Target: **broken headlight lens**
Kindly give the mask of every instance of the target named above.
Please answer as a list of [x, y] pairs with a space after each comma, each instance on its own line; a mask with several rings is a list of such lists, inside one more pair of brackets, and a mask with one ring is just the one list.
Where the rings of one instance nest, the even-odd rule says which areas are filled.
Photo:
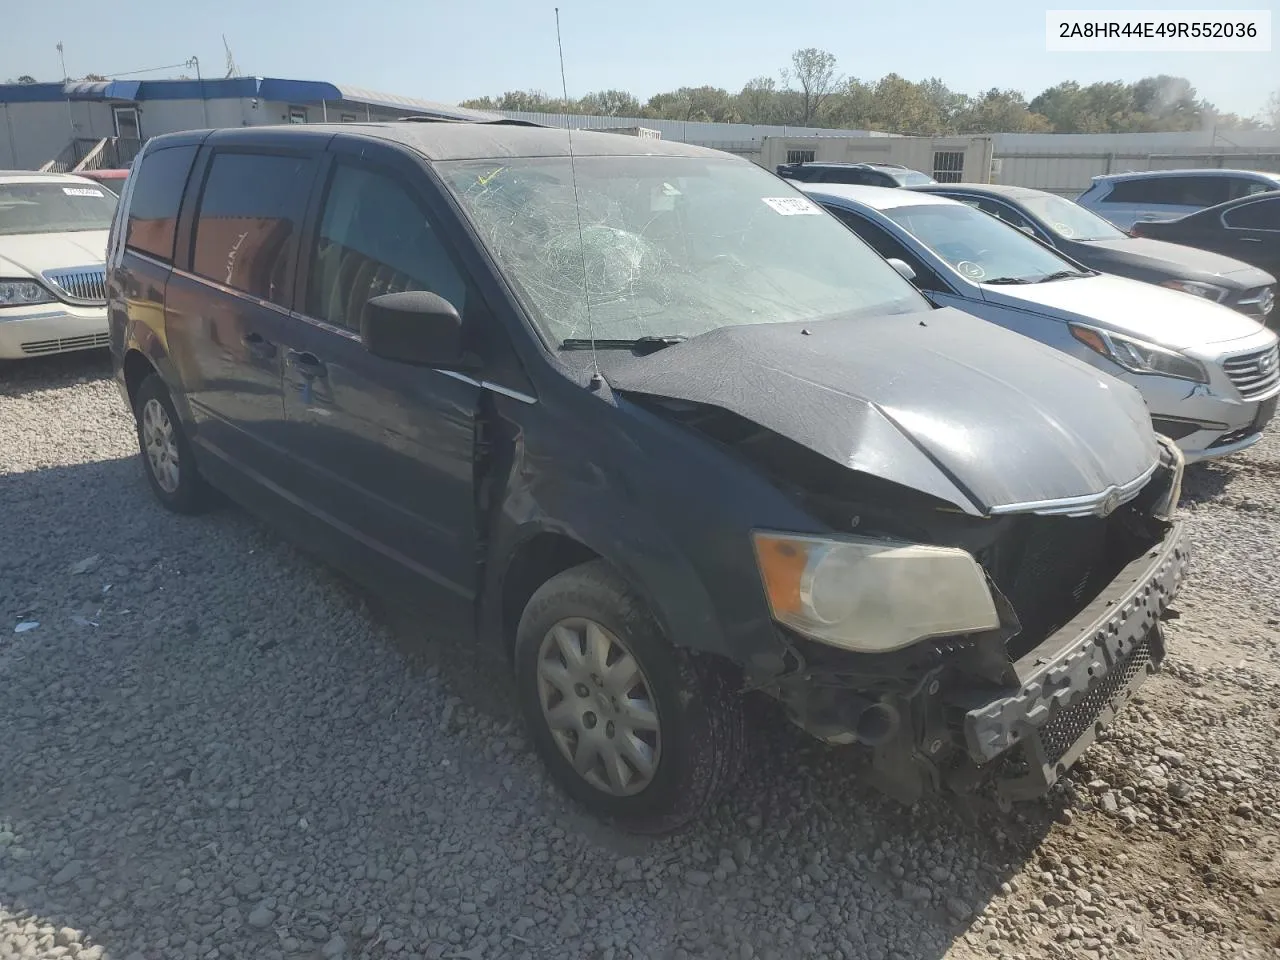
[[757, 561], [772, 614], [777, 621], [814, 640], [853, 651], [882, 652], [897, 650], [928, 637], [970, 633], [998, 628], [999, 618], [982, 568], [970, 554], [960, 549], [869, 539], [840, 539], [756, 532], [753, 536]]
[[1095, 352], [1113, 361], [1126, 370], [1139, 374], [1156, 374], [1199, 382], [1208, 382], [1209, 378], [1203, 365], [1197, 361], [1173, 350], [1112, 332], [1078, 324], [1071, 324], [1070, 329], [1075, 338]]

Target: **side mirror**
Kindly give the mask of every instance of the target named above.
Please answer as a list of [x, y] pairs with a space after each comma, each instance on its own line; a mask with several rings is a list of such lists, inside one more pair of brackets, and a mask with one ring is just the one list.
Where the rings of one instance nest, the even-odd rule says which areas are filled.
[[361, 322], [361, 336], [366, 349], [375, 356], [403, 363], [449, 369], [463, 369], [474, 365], [464, 353], [462, 345], [462, 322], [457, 310], [452, 304], [438, 295], [427, 291], [405, 291], [377, 296], [367, 302]]
[[914, 281], [916, 278], [916, 273], [912, 267], [904, 261], [898, 258], [889, 258], [887, 261], [903, 278], [909, 281]]

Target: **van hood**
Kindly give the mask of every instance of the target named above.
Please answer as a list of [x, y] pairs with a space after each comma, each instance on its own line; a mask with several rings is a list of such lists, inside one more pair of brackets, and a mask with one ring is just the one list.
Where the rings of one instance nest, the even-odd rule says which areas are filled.
[[1184, 350], [1239, 339], [1257, 334], [1260, 326], [1256, 321], [1232, 309], [1186, 293], [1127, 278], [1102, 274], [1033, 284], [1002, 286], [982, 285], [982, 294], [987, 302], [1031, 311], [1064, 320], [1089, 324], [1179, 350]]
[[750, 420], [850, 469], [924, 492], [977, 516], [1028, 504], [1098, 495], [1133, 482], [1152, 469], [1160, 454], [1144, 401], [1136, 390], [1058, 351], [952, 308], [921, 313], [797, 323], [757, 324], [721, 328], [643, 357], [602, 350], [599, 360], [605, 380], [618, 391], [714, 406]]
[[109, 231], [94, 230], [46, 234], [0, 235], [0, 277], [8, 278], [39, 277], [44, 271], [65, 268], [104, 265]]
[[1179, 278], [1219, 284], [1239, 291], [1275, 283], [1275, 278], [1262, 269], [1222, 254], [1155, 239], [1126, 237], [1110, 240], [1078, 241], [1074, 249], [1082, 254], [1095, 254], [1089, 259], [1139, 270], [1171, 273]]

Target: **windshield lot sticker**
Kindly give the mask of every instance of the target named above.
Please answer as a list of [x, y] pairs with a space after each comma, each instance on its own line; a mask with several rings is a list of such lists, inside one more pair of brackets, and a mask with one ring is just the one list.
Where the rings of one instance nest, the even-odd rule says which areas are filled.
[[821, 215], [822, 211], [817, 205], [801, 197], [764, 197], [762, 201], [779, 214], [787, 216], [796, 215]]
[[63, 193], [69, 196], [92, 197], [102, 198], [104, 195], [101, 191], [93, 188], [79, 187], [63, 187]]

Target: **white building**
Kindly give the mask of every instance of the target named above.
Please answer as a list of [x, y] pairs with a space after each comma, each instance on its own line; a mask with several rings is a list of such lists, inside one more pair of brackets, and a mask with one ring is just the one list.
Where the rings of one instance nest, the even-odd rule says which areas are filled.
[[186, 130], [272, 124], [396, 119], [407, 115], [489, 119], [492, 115], [450, 106], [319, 81], [245, 77], [207, 80], [167, 80], [13, 84], [0, 84], [0, 168], [69, 170], [83, 161], [89, 167], [127, 166], [143, 140], [161, 134]]

